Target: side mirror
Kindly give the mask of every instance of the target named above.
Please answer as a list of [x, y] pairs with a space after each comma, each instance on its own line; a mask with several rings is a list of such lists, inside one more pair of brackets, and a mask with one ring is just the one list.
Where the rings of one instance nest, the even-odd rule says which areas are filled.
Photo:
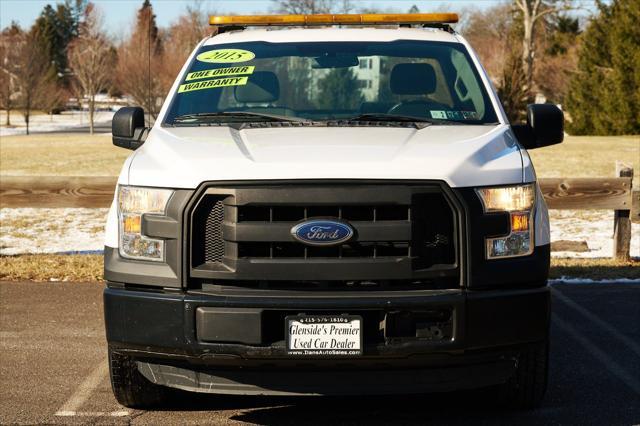
[[112, 140], [114, 145], [124, 148], [134, 150], [140, 147], [144, 142], [150, 129], [145, 127], [144, 116], [144, 110], [139, 107], [122, 107], [114, 115], [112, 122]]
[[512, 125], [512, 129], [518, 141], [527, 149], [532, 149], [557, 144], [563, 142], [564, 132], [564, 117], [563, 113], [557, 106], [550, 104], [530, 104], [527, 108], [527, 123], [519, 125]]

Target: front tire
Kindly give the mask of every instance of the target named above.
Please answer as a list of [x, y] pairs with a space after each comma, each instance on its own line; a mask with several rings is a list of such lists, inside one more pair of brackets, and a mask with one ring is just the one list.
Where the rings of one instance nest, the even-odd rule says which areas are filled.
[[549, 344], [548, 339], [541, 343], [533, 344], [523, 347], [519, 355], [517, 368], [513, 376], [503, 385], [498, 389], [499, 401], [501, 404], [514, 409], [527, 410], [539, 407], [544, 397], [547, 387], [548, 375]]
[[113, 392], [116, 399], [121, 405], [130, 408], [150, 408], [165, 405], [169, 400], [170, 389], [152, 383], [143, 376], [138, 370], [136, 362], [130, 357], [108, 348], [110, 378]]

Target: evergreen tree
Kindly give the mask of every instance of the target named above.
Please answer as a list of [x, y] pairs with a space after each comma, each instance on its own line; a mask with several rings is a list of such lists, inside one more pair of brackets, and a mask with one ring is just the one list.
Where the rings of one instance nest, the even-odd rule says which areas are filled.
[[136, 25], [132, 39], [142, 43], [154, 54], [160, 54], [162, 50], [162, 45], [159, 36], [159, 30], [157, 26], [156, 19], [150, 0], [144, 0], [142, 7], [138, 11]]
[[570, 88], [567, 98], [567, 107], [571, 120], [568, 131], [578, 134], [596, 134], [601, 135], [634, 134], [640, 133], [640, 42], [640, 3], [636, 0], [615, 0], [610, 4], [598, 3], [600, 13], [590, 23], [582, 37], [582, 42], [579, 54], [578, 69], [570, 83]]
[[502, 71], [502, 75], [501, 79], [502, 83], [497, 90], [505, 112], [512, 123], [522, 122], [525, 118], [526, 106], [528, 102], [528, 98], [526, 90], [524, 90], [526, 78], [521, 62], [515, 54], [511, 53], [507, 58]]
[[89, 4], [89, 0], [65, 0], [64, 4], [66, 8], [69, 12], [72, 22], [72, 34], [75, 38], [79, 35], [80, 26]]
[[544, 53], [547, 55], [556, 56], [566, 54], [572, 45], [576, 43], [576, 39], [580, 32], [579, 27], [579, 20], [566, 15], [559, 15], [550, 17], [548, 24], [547, 32], [550, 33], [548, 43]]
[[32, 37], [43, 57], [50, 65], [46, 74], [46, 78], [56, 81], [64, 79], [67, 74], [67, 48], [69, 44], [77, 35], [77, 22], [74, 21], [72, 10], [68, 8], [66, 4], [59, 4], [55, 10], [50, 4], [45, 7], [31, 29]]
[[318, 82], [319, 93], [317, 98], [319, 107], [334, 110], [346, 110], [358, 108], [364, 100], [356, 77], [351, 68], [334, 68], [329, 71], [325, 77]]

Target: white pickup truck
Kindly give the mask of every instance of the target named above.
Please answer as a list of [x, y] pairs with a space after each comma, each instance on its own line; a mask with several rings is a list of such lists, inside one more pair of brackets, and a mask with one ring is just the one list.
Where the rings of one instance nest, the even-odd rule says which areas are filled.
[[106, 227], [104, 307], [113, 392], [120, 403], [130, 407], [147, 407], [166, 403], [177, 389], [206, 393], [291, 395], [419, 393], [484, 388], [495, 391], [496, 401], [523, 408], [536, 407], [544, 395], [547, 378], [550, 303], [547, 284], [550, 250], [548, 215], [527, 150], [563, 141], [563, 114], [554, 105], [529, 105], [526, 124], [510, 125], [490, 80], [468, 43], [450, 28], [456, 14], [413, 14], [405, 15], [303, 15], [210, 17], [218, 32], [199, 43], [180, 72], [152, 128], [145, 128], [145, 113], [140, 107], [121, 108], [113, 119], [113, 144], [135, 150], [124, 164]]

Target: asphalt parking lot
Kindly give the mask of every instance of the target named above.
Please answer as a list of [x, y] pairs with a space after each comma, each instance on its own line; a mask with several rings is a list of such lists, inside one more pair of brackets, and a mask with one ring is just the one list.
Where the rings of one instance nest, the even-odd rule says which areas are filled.
[[287, 398], [202, 396], [190, 395], [161, 411], [137, 411], [124, 408], [114, 400], [109, 384], [102, 316], [102, 285], [82, 283], [36, 283], [0, 282], [0, 423], [5, 424], [283, 424], [461, 424], [579, 424], [640, 425], [640, 284], [554, 284], [550, 384], [543, 408], [529, 412], [503, 412], [488, 408], [478, 392], [412, 396], [328, 398], [322, 397]]

